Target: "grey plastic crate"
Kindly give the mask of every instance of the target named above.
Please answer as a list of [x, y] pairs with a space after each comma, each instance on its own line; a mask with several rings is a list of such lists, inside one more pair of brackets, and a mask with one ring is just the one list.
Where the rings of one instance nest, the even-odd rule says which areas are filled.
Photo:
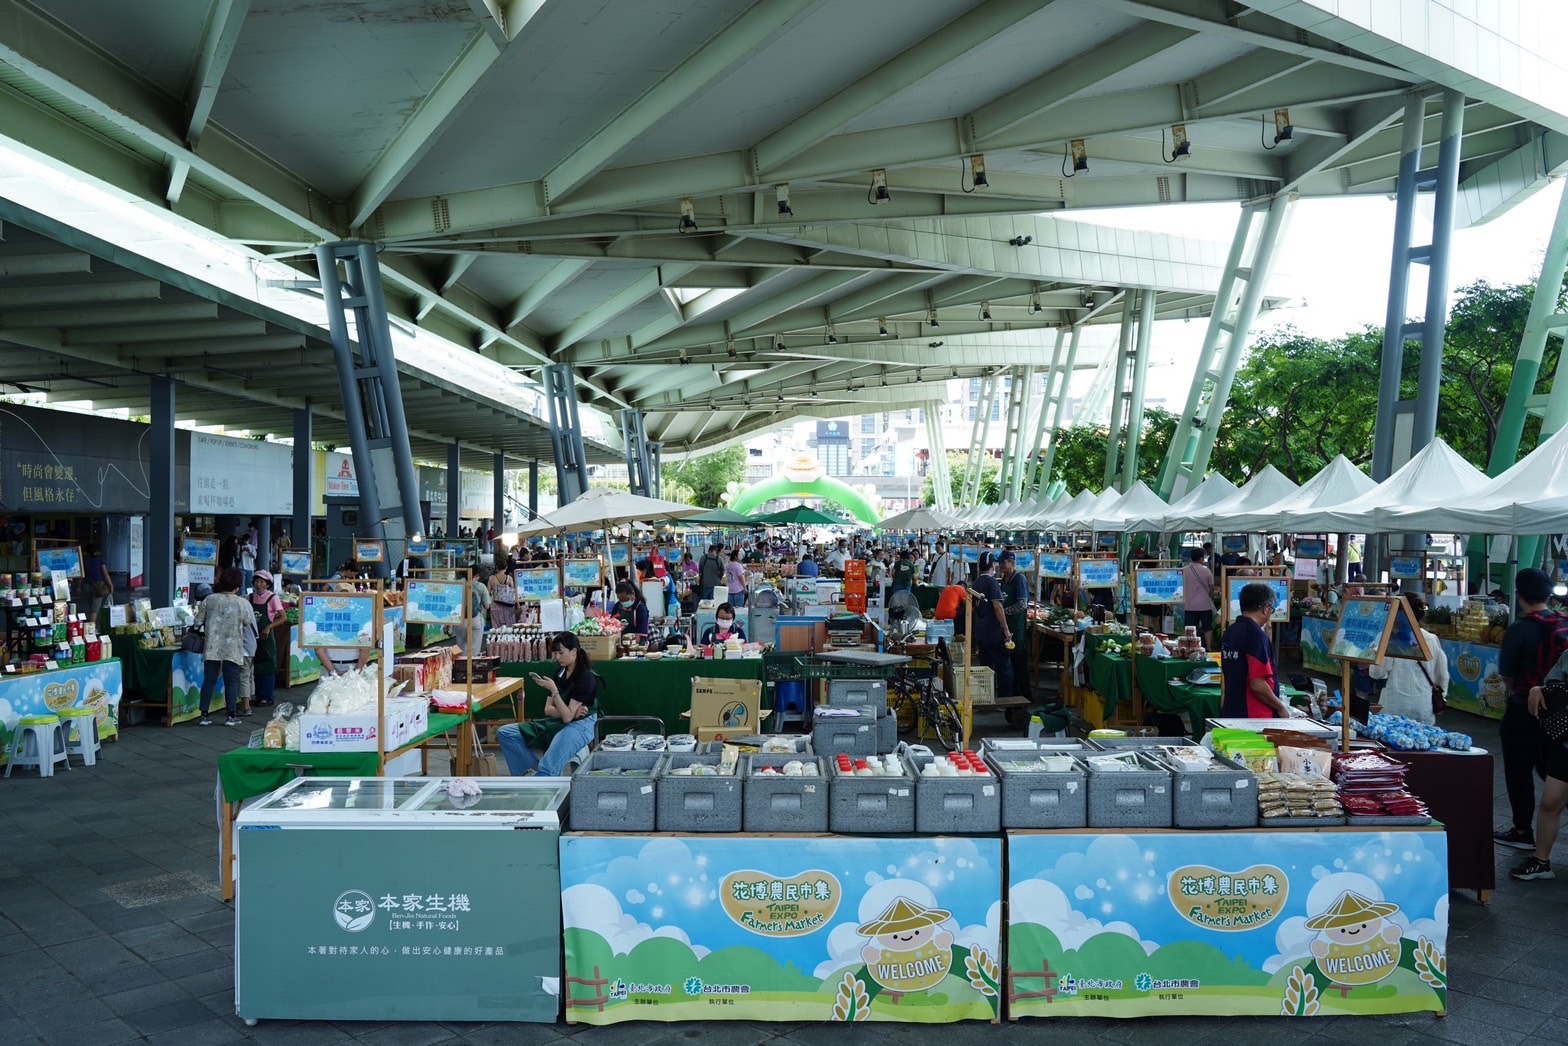
[[856, 757], [863, 757], [877, 754], [878, 740], [878, 727], [874, 715], [861, 708], [856, 716], [814, 716], [812, 734], [813, 752], [830, 760], [840, 753]]
[[[743, 757], [743, 767], [746, 777], [743, 793], [743, 829], [749, 833], [824, 833], [828, 831], [830, 782], [825, 761], [818, 757], [778, 753], [750, 753]], [[811, 763], [818, 770], [815, 776], [787, 777], [779, 775], [754, 775], [754, 769], [766, 766], [780, 768], [794, 760]]]
[[915, 779], [916, 804], [915, 832], [930, 834], [992, 834], [1000, 831], [1002, 800], [999, 779], [993, 774], [954, 777], [924, 776], [924, 767], [935, 761], [936, 756], [911, 756], [911, 760], [920, 776]]
[[1145, 755], [1139, 754], [1141, 769], [1122, 771], [1097, 771], [1088, 763], [1088, 793], [1087, 826], [1092, 828], [1143, 827], [1166, 828], [1173, 826], [1172, 773]]
[[1099, 738], [1094, 741], [1106, 750], [1132, 749], [1163, 746], [1193, 746], [1197, 744], [1193, 739], [1185, 737], [1129, 736], [1125, 737]]
[[1217, 768], [1205, 770], [1185, 770], [1176, 765], [1168, 764], [1172, 772], [1172, 823], [1177, 828], [1236, 828], [1255, 827], [1259, 821], [1256, 777], [1251, 771], [1232, 760], [1217, 756], [1213, 762]]
[[828, 706], [866, 708], [874, 713], [887, 708], [887, 681], [882, 679], [828, 679], [826, 686], [825, 702]]
[[885, 715], [876, 720], [876, 739], [877, 754], [886, 754], [891, 753], [898, 743], [898, 736], [897, 717], [890, 715]]
[[1081, 828], [1087, 825], [1088, 777], [1082, 763], [1075, 761], [1073, 770], [1062, 772], [1017, 772], [1004, 769], [1000, 764], [1011, 755], [1027, 758], [1033, 753], [992, 749], [983, 756], [998, 778], [1001, 788], [1001, 823], [1003, 828]]
[[742, 780], [737, 769], [737, 774], [694, 777], [671, 775], [670, 770], [691, 765], [719, 766], [718, 755], [696, 754], [668, 754], [658, 769], [658, 786], [656, 798], [656, 827], [659, 832], [740, 832], [742, 825]]
[[830, 803], [829, 828], [831, 832], [841, 834], [867, 834], [912, 833], [915, 829], [916, 800], [914, 777], [859, 777], [840, 775], [834, 770], [830, 782]]
[[[595, 749], [572, 776], [568, 823], [572, 829], [580, 831], [612, 831], [649, 832], [655, 829], [658, 780], [655, 773], [664, 756], [660, 753], [610, 752]], [[642, 771], [644, 776], [606, 775], [594, 772], [608, 769]]]
[[1052, 736], [1033, 738], [1010, 737], [1004, 738], [984, 738], [980, 740], [978, 750], [982, 756], [993, 752], [1004, 755], [1009, 752], [1027, 754], [1042, 751], [1079, 755], [1104, 751], [1098, 743], [1085, 738], [1060, 738]]

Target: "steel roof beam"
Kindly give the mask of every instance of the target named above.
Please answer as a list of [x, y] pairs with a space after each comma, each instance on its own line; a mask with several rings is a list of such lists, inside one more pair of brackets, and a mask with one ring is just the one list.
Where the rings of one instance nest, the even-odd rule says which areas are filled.
[[[186, 90], [185, 100], [188, 119], [184, 140], [191, 151], [196, 149], [208, 124], [213, 104], [224, 77], [252, 0], [213, 0], [203, 32], [196, 63]], [[179, 203], [191, 165], [183, 159], [176, 158], [172, 160], [169, 184], [164, 197], [170, 204]]]
[[1331, 166], [1338, 160], [1391, 126], [1406, 111], [1404, 98], [1382, 98], [1358, 103], [1347, 117], [1347, 137], [1342, 141], [1324, 138], [1311, 139], [1298, 145], [1285, 160], [1287, 175], [1281, 192], [1297, 191], [1304, 180]]
[[215, 302], [197, 301], [137, 305], [92, 307], [83, 306], [67, 309], [50, 308], [10, 311], [0, 314], [0, 328], [17, 327], [77, 327], [136, 325], [151, 322], [173, 322], [218, 319], [219, 307]]
[[93, 270], [91, 257], [76, 251], [32, 252], [0, 252], [0, 277], [43, 276], [89, 273]]
[[937, 72], [1040, 10], [1040, 0], [991, 0], [969, 10], [855, 82], [838, 90], [806, 115], [764, 137], [754, 148], [756, 170], [769, 171], [780, 167], [832, 135], [844, 125]]
[[505, 311], [505, 328], [509, 330], [520, 325], [555, 293], [561, 290], [592, 265], [592, 261], [568, 260], [558, 263], [537, 280], [515, 301]]
[[637, 278], [634, 282], [573, 321], [553, 341], [555, 352], [562, 362], [569, 360], [569, 356], [562, 355], [562, 351], [576, 344], [618, 317], [623, 312], [640, 303], [660, 291], [666, 278], [676, 278], [690, 271], [693, 266], [677, 264], [654, 269]]
[[542, 198], [546, 204], [567, 199], [597, 173], [610, 165], [622, 150], [756, 52], [822, 0], [773, 0], [752, 6], [563, 159], [544, 177]]
[[0, 309], [25, 309], [32, 307], [75, 305], [90, 305], [107, 302], [152, 301], [161, 298], [163, 289], [159, 281], [143, 279], [101, 279], [81, 282], [56, 282], [39, 286], [17, 287], [0, 287]]

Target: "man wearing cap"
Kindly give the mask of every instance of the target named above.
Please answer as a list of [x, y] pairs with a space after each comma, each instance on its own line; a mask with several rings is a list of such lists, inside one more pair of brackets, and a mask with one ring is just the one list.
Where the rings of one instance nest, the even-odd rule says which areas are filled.
[[1540, 771], [1547, 740], [1537, 717], [1528, 710], [1528, 696], [1533, 687], [1540, 686], [1551, 664], [1542, 664], [1544, 645], [1555, 630], [1559, 618], [1546, 609], [1552, 585], [1548, 576], [1539, 569], [1527, 569], [1517, 572], [1514, 589], [1520, 616], [1506, 629], [1499, 653], [1499, 672], [1507, 686], [1509, 694], [1499, 729], [1504, 768], [1504, 777], [1513, 823], [1508, 829], [1494, 833], [1496, 843], [1524, 850], [1535, 850], [1534, 824], [1536, 808], [1534, 775]]
[[1243, 586], [1239, 594], [1239, 615], [1226, 629], [1221, 641], [1222, 700], [1221, 715], [1226, 718], [1269, 718], [1290, 716], [1289, 708], [1277, 692], [1277, 676], [1271, 641], [1265, 627], [1274, 611], [1274, 591], [1268, 584], [1253, 582]]
[[999, 584], [1003, 595], [1003, 608], [1013, 644], [1011, 655], [1012, 689], [1005, 694], [999, 690], [997, 696], [1013, 696], [1030, 697], [1026, 650], [1028, 633], [1026, 627], [1029, 592], [1028, 580], [1016, 567], [1016, 556], [1013, 550], [1004, 550], [998, 557]]
[[975, 654], [983, 665], [992, 669], [995, 675], [994, 694], [1009, 695], [1013, 693], [1011, 652], [1006, 645], [1014, 639], [1004, 611], [1004, 598], [1001, 587], [992, 572], [994, 565], [991, 552], [981, 553], [976, 579], [968, 595], [974, 605], [974, 635], [972, 640]]

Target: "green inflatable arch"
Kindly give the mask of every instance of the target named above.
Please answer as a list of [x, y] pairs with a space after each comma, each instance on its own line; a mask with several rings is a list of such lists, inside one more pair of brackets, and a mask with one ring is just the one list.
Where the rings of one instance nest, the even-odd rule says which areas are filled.
[[873, 527], [880, 522], [880, 518], [866, 498], [847, 484], [834, 477], [822, 476], [808, 482], [795, 481], [781, 474], [750, 487], [739, 495], [731, 507], [736, 512], [747, 513], [776, 497], [821, 497], [841, 505], [857, 519]]

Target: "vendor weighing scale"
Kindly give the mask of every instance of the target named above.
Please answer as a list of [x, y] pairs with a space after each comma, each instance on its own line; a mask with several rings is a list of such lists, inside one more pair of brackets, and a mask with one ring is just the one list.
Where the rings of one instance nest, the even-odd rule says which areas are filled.
[[251, 1025], [259, 1019], [552, 1022], [557, 1018], [560, 939], [558, 846], [569, 778], [482, 779], [480, 795], [452, 795], [447, 779], [306, 777], [293, 781], [246, 809], [237, 819], [236, 848], [242, 873], [236, 904], [236, 1012]]

